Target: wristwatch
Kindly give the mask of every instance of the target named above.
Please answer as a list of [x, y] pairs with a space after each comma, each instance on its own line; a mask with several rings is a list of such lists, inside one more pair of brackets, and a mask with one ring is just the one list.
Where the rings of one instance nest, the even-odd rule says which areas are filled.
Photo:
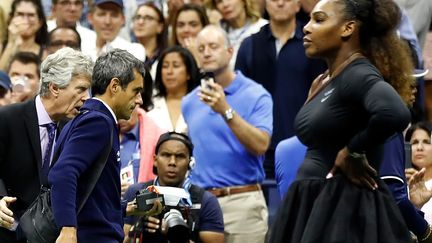
[[224, 115], [223, 115], [225, 120], [228, 121], [232, 120], [234, 116], [234, 115], [236, 112], [231, 108], [227, 109], [224, 113]]

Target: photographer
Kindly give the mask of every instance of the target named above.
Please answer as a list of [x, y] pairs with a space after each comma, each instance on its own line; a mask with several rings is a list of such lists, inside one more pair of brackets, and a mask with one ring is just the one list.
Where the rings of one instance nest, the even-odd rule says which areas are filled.
[[[186, 176], [191, 158], [193, 146], [188, 137], [181, 133], [169, 132], [161, 135], [156, 146], [154, 160], [154, 168], [158, 176], [154, 181], [150, 181], [146, 183], [140, 183], [130, 186], [126, 192], [124, 198], [129, 201], [132, 201], [150, 185], [159, 186], [182, 188], [189, 194], [189, 198], [181, 199], [175, 208], [179, 208], [182, 214], [183, 218], [182, 222], [186, 222], [188, 228], [189, 234], [188, 240], [179, 240], [183, 237], [177, 233], [178, 227], [172, 227], [167, 221], [174, 215], [169, 215], [173, 210], [170, 211], [167, 206], [160, 215], [139, 218], [135, 217], [129, 217], [125, 218], [124, 232], [126, 236], [124, 242], [157, 242], [189, 242], [189, 240], [196, 242], [224, 242], [224, 228], [222, 212], [217, 200], [212, 194], [199, 187], [191, 184]], [[185, 212], [188, 216], [184, 216]]]

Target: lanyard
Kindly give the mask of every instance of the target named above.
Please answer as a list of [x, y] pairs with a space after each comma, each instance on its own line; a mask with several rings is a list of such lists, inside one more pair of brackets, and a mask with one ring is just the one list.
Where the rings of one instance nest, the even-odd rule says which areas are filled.
[[140, 145], [139, 141], [136, 141], [135, 151], [134, 149], [133, 152], [132, 152], [130, 160], [129, 159], [127, 166], [128, 164], [128, 166], [132, 164], [133, 162], [134, 161], [138, 159], [140, 159], [140, 157], [138, 157], [134, 156], [138, 154], [139, 156], [140, 154]]

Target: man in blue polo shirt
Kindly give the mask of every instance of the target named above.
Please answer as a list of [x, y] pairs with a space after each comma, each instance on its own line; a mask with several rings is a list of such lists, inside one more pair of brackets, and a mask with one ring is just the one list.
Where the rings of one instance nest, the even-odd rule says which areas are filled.
[[267, 209], [265, 201], [260, 185], [265, 176], [262, 163], [264, 158], [264, 154], [269, 145], [272, 132], [272, 100], [270, 95], [263, 87], [252, 80], [247, 78], [240, 72], [234, 72], [228, 67], [233, 52], [225, 33], [219, 26], [207, 26], [197, 35], [198, 57], [204, 71], [213, 73], [215, 82], [195, 89], [182, 100], [182, 110], [185, 120], [188, 125], [190, 137], [195, 145], [193, 153], [196, 160], [196, 166], [191, 174], [191, 182], [207, 189], [217, 197], [223, 212], [225, 228], [225, 242], [263, 242], [267, 229]]
[[238, 53], [235, 69], [240, 71], [246, 76], [263, 85], [271, 93], [274, 103], [273, 111], [274, 121], [274, 130], [270, 147], [266, 155], [266, 165], [273, 165], [275, 148], [280, 141], [295, 135], [293, 125], [295, 116], [306, 100], [311, 83], [317, 76], [326, 70], [326, 64], [321, 60], [314, 60], [307, 57], [304, 50], [303, 43], [303, 23], [296, 20], [296, 14], [300, 9], [300, 4], [299, 0], [266, 0], [266, 8], [269, 15], [269, 24], [262, 27], [259, 32], [251, 36], [243, 41]]

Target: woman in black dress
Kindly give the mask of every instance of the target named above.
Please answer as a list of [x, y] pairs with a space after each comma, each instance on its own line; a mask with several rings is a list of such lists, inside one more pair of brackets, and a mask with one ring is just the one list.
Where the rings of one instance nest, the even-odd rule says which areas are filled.
[[392, 0], [321, 0], [313, 9], [310, 22], [304, 27], [304, 45], [307, 56], [324, 59], [330, 69], [314, 81], [307, 101], [297, 115], [295, 125], [297, 136], [308, 148], [305, 159], [297, 174], [297, 180], [292, 185], [284, 200], [268, 237], [269, 242], [293, 242], [297, 243], [316, 242], [368, 242], [411, 242], [410, 236], [403, 219], [391, 195], [385, 185], [377, 176], [382, 154], [383, 142], [392, 135], [403, 130], [408, 125], [410, 118], [409, 110], [404, 102], [410, 99], [410, 86], [413, 82], [409, 75], [413, 67], [406, 47], [399, 39], [396, 32], [400, 17], [400, 10]]

